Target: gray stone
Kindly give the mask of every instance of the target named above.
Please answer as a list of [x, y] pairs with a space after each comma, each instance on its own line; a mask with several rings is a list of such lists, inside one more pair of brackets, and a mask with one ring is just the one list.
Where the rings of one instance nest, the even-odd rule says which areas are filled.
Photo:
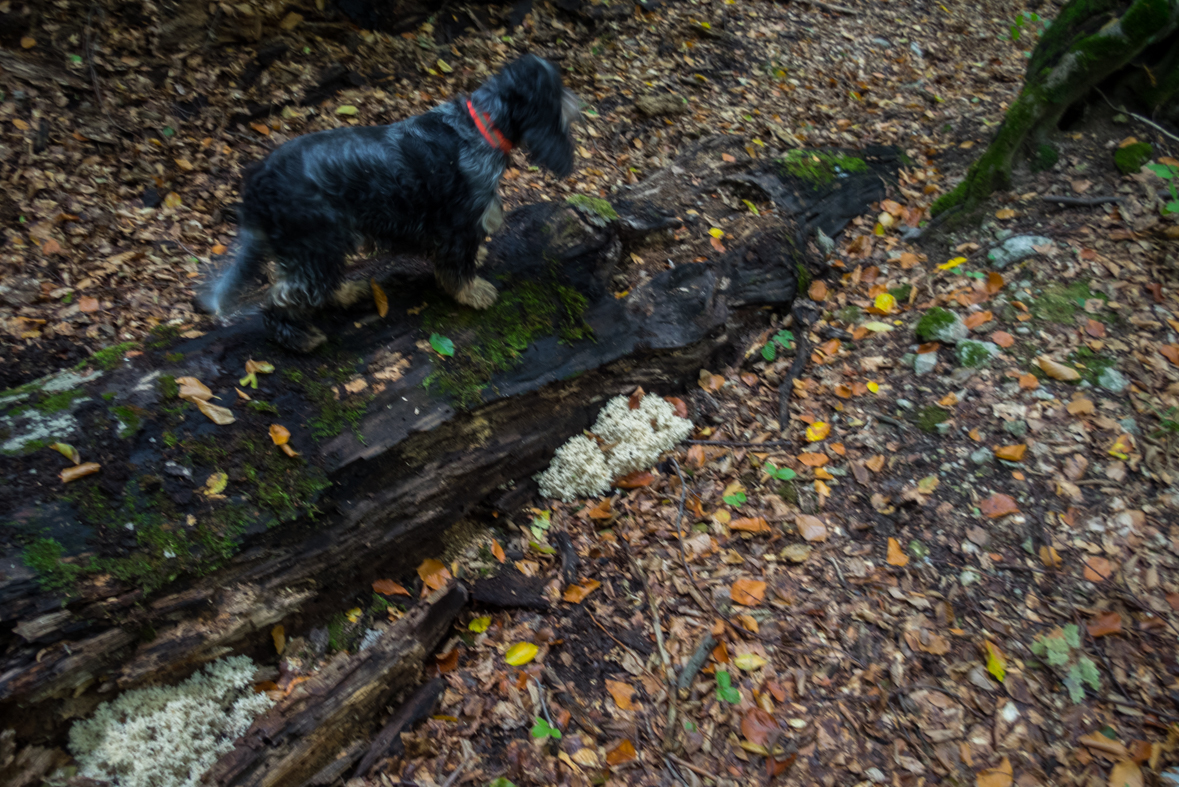
[[912, 410], [914, 406], [910, 400], [900, 398], [895, 401], [898, 408], [908, 410]]
[[1010, 229], [1000, 229], [995, 232], [995, 237], [996, 241], [1001, 243], [1009, 239], [1014, 235], [1014, 231]]
[[1126, 417], [1118, 421], [1119, 425], [1126, 433], [1137, 436], [1140, 434], [1140, 430], [1136, 420], [1132, 417]]
[[935, 425], [935, 431], [940, 436], [948, 436], [952, 430], [952, 425], [948, 420]]
[[919, 376], [927, 374], [933, 371], [938, 366], [938, 356], [936, 352], [917, 354], [914, 359], [913, 366], [915, 373]]
[[1098, 377], [1097, 382], [1104, 389], [1112, 393], [1120, 393], [1128, 387], [1130, 381], [1123, 374], [1114, 368], [1111, 367], [1104, 370]]
[[653, 117], [661, 115], [667, 115], [682, 114], [688, 110], [688, 104], [682, 97], [673, 94], [644, 95], [635, 101], [635, 107], [642, 114], [648, 117]]
[[994, 454], [991, 449], [983, 447], [978, 449], [970, 454], [970, 460], [980, 466], [989, 464], [994, 461]]
[[1027, 422], [1021, 419], [1017, 419], [1005, 422], [1003, 427], [1006, 432], [1016, 437], [1024, 437], [1028, 432], [1029, 428]]
[[988, 253], [988, 259], [995, 269], [1002, 269], [1010, 265], [1036, 255], [1035, 246], [1052, 245], [1052, 239], [1042, 236], [1014, 236], [1006, 239], [1002, 244], [991, 249]]

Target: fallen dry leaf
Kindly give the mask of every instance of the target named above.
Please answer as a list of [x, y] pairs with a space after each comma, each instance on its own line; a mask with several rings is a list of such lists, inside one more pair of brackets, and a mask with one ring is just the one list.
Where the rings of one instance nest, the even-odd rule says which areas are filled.
[[1074, 369], [1058, 362], [1046, 356], [1040, 356], [1036, 362], [1040, 369], [1046, 374], [1054, 379], [1069, 382], [1081, 379], [1081, 374]]
[[281, 446], [287, 443], [290, 437], [290, 431], [285, 427], [278, 424], [272, 424], [269, 428], [269, 433], [272, 440], [275, 445]]
[[417, 572], [426, 587], [432, 590], [437, 590], [447, 585], [452, 578], [451, 574], [444, 564], [435, 559], [426, 559], [419, 565]]
[[1007, 756], [1003, 756], [999, 766], [981, 771], [976, 778], [976, 787], [1011, 787], [1014, 781], [1013, 776], [1013, 769]]
[[756, 606], [761, 603], [764, 598], [766, 582], [744, 578], [740, 578], [733, 583], [730, 590], [732, 600], [736, 603], [745, 606]]
[[375, 278], [370, 278], [370, 285], [374, 301], [377, 307], [378, 315], [383, 318], [387, 315], [389, 307], [387, 295], [377, 282]]
[[910, 557], [906, 555], [897, 539], [889, 537], [887, 547], [887, 560], [888, 564], [899, 567], [904, 567], [909, 563]]
[[187, 376], [175, 379], [179, 389], [178, 398], [195, 403], [203, 400], [206, 401], [214, 397], [211, 390], [208, 388], [195, 377]]
[[601, 586], [601, 582], [597, 580], [588, 578], [576, 585], [569, 585], [565, 590], [562, 597], [567, 603], [577, 604], [584, 600], [588, 595]]
[[63, 469], [60, 473], [60, 478], [64, 483], [68, 483], [77, 479], [94, 473], [99, 471], [101, 466], [99, 463], [91, 462], [76, 465]]
[[1073, 415], [1081, 415], [1092, 414], [1096, 412], [1095, 404], [1090, 400], [1086, 398], [1080, 398], [1072, 401], [1066, 406], [1066, 410]]
[[411, 592], [398, 583], [389, 579], [380, 579], [372, 582], [372, 589], [377, 593], [384, 595], [401, 595], [410, 596]]
[[1018, 462], [1022, 460], [1027, 449], [1027, 444], [1019, 444], [1015, 445], [1008, 445], [995, 449], [995, 456], [1000, 459], [1008, 461]]
[[1091, 556], [1085, 560], [1083, 574], [1085, 579], [1092, 582], [1101, 582], [1112, 577], [1112, 567], [1109, 561], [1105, 558], [1098, 556]]
[[231, 410], [225, 407], [215, 405], [204, 399], [196, 399], [195, 403], [200, 411], [215, 423], [222, 426], [234, 423], [236, 419]]
[[616, 680], [606, 679], [606, 688], [620, 710], [631, 710], [633, 707], [632, 699], [636, 689], [628, 683]]
[[1087, 629], [1090, 635], [1095, 638], [1115, 634], [1121, 633], [1123, 622], [1121, 616], [1116, 612], [1110, 611], [1098, 615], [1087, 624]]
[[1006, 349], [1014, 345], [1014, 337], [1010, 334], [1004, 331], [996, 331], [991, 334], [991, 340], [1000, 347]]
[[634, 760], [638, 757], [633, 744], [629, 739], [624, 739], [616, 746], [606, 753], [606, 761], [611, 766], [617, 766]]
[[983, 514], [989, 518], [998, 518], [1012, 513], [1016, 513], [1020, 510], [1013, 498], [1005, 494], [999, 493], [995, 493], [980, 502], [979, 507]]
[[1132, 760], [1121, 760], [1112, 767], [1107, 782], [1108, 787], [1144, 787], [1145, 780], [1140, 766]]
[[816, 516], [807, 514], [798, 514], [795, 518], [795, 523], [802, 538], [809, 542], [814, 542], [825, 541], [828, 537], [828, 530], [824, 522]]
[[755, 533], [772, 532], [765, 518], [761, 517], [752, 518], [746, 517], [732, 520], [729, 526], [731, 530], [737, 530]]

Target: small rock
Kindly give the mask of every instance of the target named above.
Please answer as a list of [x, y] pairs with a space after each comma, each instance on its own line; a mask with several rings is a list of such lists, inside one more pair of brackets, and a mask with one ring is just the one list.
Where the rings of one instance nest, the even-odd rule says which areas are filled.
[[[865, 769], [864, 774], [870, 781], [876, 784], [883, 784], [887, 782], [887, 778], [881, 769], [873, 766]], [[1172, 769], [1178, 773], [1179, 773], [1178, 769]], [[1179, 786], [1179, 780], [1175, 783]]]
[[1002, 350], [995, 343], [966, 339], [957, 343], [956, 354], [959, 364], [964, 367], [978, 368], [984, 365], [999, 354]]
[[995, 232], [995, 240], [1000, 243], [1006, 241], [1014, 235], [1014, 231], [1010, 229], [1000, 229]]
[[972, 569], [966, 569], [960, 573], [960, 582], [962, 586], [967, 587], [980, 581], [981, 581], [981, 575], [976, 571]]
[[0, 281], [0, 302], [16, 307], [28, 305], [41, 295], [42, 290], [39, 281], [29, 276], [9, 276]]
[[165, 464], [164, 468], [165, 472], [171, 475], [184, 478], [190, 481], [194, 480], [191, 470], [173, 461], [169, 460]]
[[916, 375], [921, 376], [931, 372], [938, 366], [938, 356], [936, 352], [918, 354], [914, 357], [913, 366]]
[[1127, 433], [1136, 436], [1140, 434], [1140, 430], [1135, 418], [1131, 417], [1126, 417], [1118, 421], [1119, 426]]
[[989, 464], [994, 461], [994, 454], [991, 449], [983, 447], [978, 449], [970, 454], [970, 459], [973, 463], [981, 466]]
[[908, 410], [912, 410], [914, 406], [912, 402], [906, 399], [900, 398], [896, 400], [896, 406], [902, 409]]
[[980, 547], [985, 547], [989, 544], [990, 538], [989, 534], [984, 530], [977, 526], [969, 528], [966, 532], [966, 535], [969, 540]]
[[1042, 236], [1015, 236], [1007, 239], [999, 246], [991, 249], [988, 253], [988, 259], [994, 268], [1000, 270], [1010, 265], [1036, 255], [1035, 246], [1052, 245], [1052, 239]]
[[1005, 422], [1003, 427], [1006, 432], [1016, 437], [1024, 437], [1028, 432], [1029, 428], [1027, 422], [1021, 419], [1014, 420]]
[[946, 421], [947, 422], [942, 422], [935, 425], [935, 432], [940, 436], [946, 436], [951, 433], [953, 426], [950, 422]]
[[871, 39], [873, 43], [883, 47], [887, 48], [891, 47], [891, 43], [887, 40], [883, 38], [879, 37], [875, 37]]
[[686, 100], [675, 94], [644, 95], [635, 101], [635, 108], [646, 117], [653, 117], [661, 115], [668, 115], [681, 114], [687, 111], [688, 107]]
[[1104, 370], [1098, 377], [1097, 382], [1099, 386], [1112, 393], [1121, 393], [1129, 385], [1129, 381], [1124, 375], [1114, 368], [1111, 367]]

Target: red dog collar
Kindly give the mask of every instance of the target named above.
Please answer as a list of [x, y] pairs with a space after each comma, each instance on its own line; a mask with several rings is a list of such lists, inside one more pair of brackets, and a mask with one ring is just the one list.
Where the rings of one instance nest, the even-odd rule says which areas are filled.
[[470, 99], [467, 99], [467, 106], [472, 119], [478, 129], [489, 145], [507, 154], [513, 149], [513, 145], [494, 125], [489, 116], [484, 115], [475, 109]]

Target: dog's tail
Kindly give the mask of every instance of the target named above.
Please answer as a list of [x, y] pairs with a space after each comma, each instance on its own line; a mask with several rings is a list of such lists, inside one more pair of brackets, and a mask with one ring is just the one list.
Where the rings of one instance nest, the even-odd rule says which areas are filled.
[[267, 238], [262, 232], [241, 226], [234, 258], [226, 268], [219, 273], [218, 277], [198, 298], [198, 304], [207, 314], [222, 315], [232, 311], [237, 295], [245, 284], [260, 277], [267, 255]]

